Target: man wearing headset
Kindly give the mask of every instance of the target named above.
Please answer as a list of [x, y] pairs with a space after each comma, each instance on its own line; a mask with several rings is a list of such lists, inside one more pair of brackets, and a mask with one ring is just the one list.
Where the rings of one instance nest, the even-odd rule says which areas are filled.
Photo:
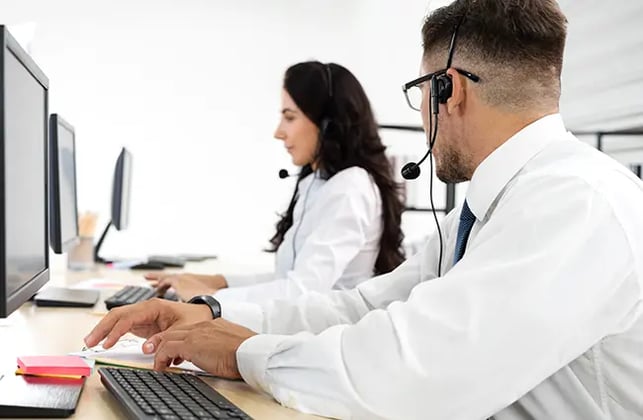
[[[449, 214], [421, 252], [390, 273], [368, 280], [352, 290], [309, 294], [293, 301], [275, 301], [259, 308], [221, 307], [209, 297], [196, 298], [193, 305], [156, 301], [112, 311], [87, 337], [88, 346], [107, 336], [107, 347], [129, 330], [149, 338], [143, 351], [156, 353], [155, 366], [162, 369], [175, 359], [186, 359], [219, 376], [241, 378], [289, 407], [326, 416], [368, 418], [495, 419], [643, 419], [643, 189], [641, 182], [615, 161], [576, 140], [565, 128], [557, 110], [567, 21], [554, 0], [458, 0], [428, 16], [423, 27], [422, 76], [404, 86], [410, 106], [420, 109], [440, 180], [451, 182], [471, 180], [464, 205]], [[414, 102], [412, 89], [419, 89], [419, 102]]]

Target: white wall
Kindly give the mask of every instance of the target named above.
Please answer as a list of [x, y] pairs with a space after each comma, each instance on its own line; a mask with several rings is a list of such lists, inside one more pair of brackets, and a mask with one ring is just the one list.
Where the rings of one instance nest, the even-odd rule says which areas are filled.
[[[575, 131], [608, 131], [630, 129], [643, 130], [643, 26], [643, 2], [630, 0], [614, 0], [610, 1], [592, 0], [582, 1], [560, 0], [560, 4], [568, 19], [568, 34], [562, 79], [563, 91], [561, 102], [561, 111], [569, 128]], [[610, 136], [603, 136], [603, 150], [625, 165], [643, 163], [643, 136]], [[593, 146], [597, 144], [596, 135], [587, 135], [578, 137]]]
[[643, 127], [643, 25], [643, 2], [636, 0], [586, 0], [582, 1], [566, 0], [559, 0], [562, 8], [568, 19], [568, 34], [562, 80], [563, 90], [561, 109], [569, 128], [576, 130], [616, 130], [635, 127]]
[[[114, 160], [121, 146], [127, 146], [135, 156], [130, 229], [110, 235], [104, 249], [106, 254], [127, 256], [150, 253], [195, 252], [236, 253], [261, 249], [273, 232], [276, 212], [283, 210], [293, 188], [293, 180], [281, 181], [276, 176], [279, 167], [292, 168], [281, 143], [271, 138], [279, 113], [279, 95], [283, 71], [293, 63], [309, 59], [338, 62], [349, 68], [363, 82], [381, 123], [420, 124], [420, 116], [406, 106], [400, 85], [417, 76], [421, 51], [420, 27], [427, 8], [447, 3], [443, 1], [328, 0], [324, 1], [272, 0], [109, 0], [0, 0], [0, 16], [5, 24], [36, 22], [32, 54], [51, 80], [50, 109], [66, 118], [77, 128], [78, 187], [79, 209], [100, 211], [103, 222], [107, 218]], [[381, 132], [394, 153], [418, 157], [425, 151], [423, 135]], [[411, 217], [410, 236], [416, 236], [434, 229], [428, 214]], [[412, 187], [421, 205], [427, 203], [428, 182], [426, 178]], [[591, 48], [579, 42], [567, 50], [568, 57], [591, 55]], [[593, 120], [592, 108], [579, 108], [575, 121]], [[563, 1], [568, 10], [583, 16], [584, 8]], [[443, 204], [443, 186], [436, 186], [436, 206]], [[565, 103], [571, 116], [577, 103], [570, 96]], [[578, 67], [565, 78], [572, 81], [586, 67]], [[587, 88], [581, 86], [570, 91], [583, 98]], [[570, 17], [570, 30], [584, 25]], [[640, 64], [640, 49], [630, 52]], [[608, 13], [599, 17], [609, 23]], [[634, 2], [620, 0], [609, 4]]]

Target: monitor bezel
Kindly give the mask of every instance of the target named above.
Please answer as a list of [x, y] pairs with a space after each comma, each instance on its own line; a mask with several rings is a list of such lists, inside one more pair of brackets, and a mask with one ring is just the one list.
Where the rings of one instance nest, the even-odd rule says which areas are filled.
[[[77, 197], [77, 179], [76, 152], [75, 131], [74, 127], [58, 114], [56, 113], [50, 115], [49, 120], [50, 159], [49, 163], [50, 167], [50, 198], [49, 209], [50, 245], [53, 251], [57, 254], [61, 254], [67, 251], [80, 242], [79, 235]], [[73, 172], [74, 196], [74, 214], [73, 221], [75, 228], [75, 236], [63, 242], [63, 237], [61, 218], [62, 216], [60, 166], [59, 162], [60, 158], [59, 139], [59, 127], [68, 131], [72, 134], [72, 158], [74, 163]]]
[[44, 269], [31, 278], [33, 279], [8, 296], [6, 277], [6, 215], [4, 199], [5, 195], [4, 185], [5, 177], [4, 171], [0, 171], [0, 277], [4, 287], [0, 287], [0, 318], [7, 317], [37, 292], [42, 286], [48, 282], [50, 276], [49, 261], [48, 190], [49, 192], [48, 177], [48, 97], [49, 80], [36, 64], [13, 37], [4, 25], [0, 25], [0, 46], [2, 50], [0, 54], [0, 104], [2, 104], [0, 115], [0, 162], [5, 162], [5, 116], [4, 112], [5, 92], [5, 78], [4, 67], [6, 59], [6, 54], [12, 54], [29, 72], [44, 89], [44, 131], [43, 135], [44, 149], [43, 163], [44, 167], [44, 182], [45, 228], [43, 232], [45, 236], [44, 245]]

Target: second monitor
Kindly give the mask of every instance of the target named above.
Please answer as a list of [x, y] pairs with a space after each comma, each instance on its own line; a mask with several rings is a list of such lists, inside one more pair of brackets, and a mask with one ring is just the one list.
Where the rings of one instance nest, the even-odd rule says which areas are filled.
[[[57, 255], [68, 251], [79, 242], [77, 201], [75, 145], [75, 131], [72, 125], [56, 114], [52, 114], [49, 119], [50, 125], [49, 140], [49, 220], [50, 246]], [[61, 287], [48, 287], [39, 292], [34, 298], [35, 304], [39, 306], [90, 307], [94, 305], [99, 298], [99, 292], [95, 290], [73, 289]]]
[[[116, 163], [114, 171], [113, 184], [111, 202], [111, 218], [104, 230], [94, 250], [94, 260], [97, 262], [106, 263], [113, 262], [104, 258], [99, 255], [100, 249], [112, 225], [119, 231], [127, 228], [129, 224], [129, 214], [131, 191], [132, 161], [132, 155], [127, 149], [122, 148]], [[186, 261], [184, 257], [168, 256], [159, 256], [149, 256], [146, 261], [137, 263], [129, 268], [135, 269], [162, 269], [166, 267], [183, 267]]]
[[99, 256], [100, 249], [111, 226], [114, 226], [118, 231], [126, 229], [129, 223], [129, 215], [132, 167], [132, 155], [126, 148], [122, 148], [117, 160], [114, 171], [111, 202], [111, 217], [100, 238], [94, 250], [94, 261], [103, 263], [110, 262]]
[[50, 119], [50, 195], [50, 245], [54, 252], [58, 254], [65, 252], [78, 243], [78, 226], [75, 145], [75, 129], [58, 114], [51, 114]]

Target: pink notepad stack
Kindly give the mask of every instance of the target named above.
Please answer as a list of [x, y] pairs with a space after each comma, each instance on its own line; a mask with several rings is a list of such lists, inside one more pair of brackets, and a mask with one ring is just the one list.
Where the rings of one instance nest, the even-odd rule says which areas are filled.
[[91, 373], [91, 367], [81, 358], [77, 356], [24, 356], [17, 359], [19, 373], [29, 375], [64, 376], [89, 376]]

